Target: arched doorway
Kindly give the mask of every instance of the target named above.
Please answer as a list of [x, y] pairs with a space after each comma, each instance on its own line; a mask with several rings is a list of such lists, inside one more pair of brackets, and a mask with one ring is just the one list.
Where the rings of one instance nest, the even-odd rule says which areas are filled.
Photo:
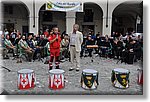
[[23, 2], [19, 1], [12, 2], [10, 1], [11, 2], [6, 1], [8, 2], [3, 1], [2, 4], [3, 21], [3, 29], [7, 29], [10, 33], [11, 31], [12, 33], [13, 29], [19, 30], [20, 33], [28, 33], [29, 31], [29, 13], [30, 13], [28, 8], [27, 7]]
[[[140, 32], [138, 31], [142, 32], [143, 30], [143, 20], [142, 22], [143, 16], [143, 2], [128, 2], [130, 1], [122, 3], [115, 8], [112, 15], [113, 18], [112, 23], [112, 32], [118, 32], [123, 34], [130, 33], [135, 31], [136, 32]], [[137, 20], [139, 16], [141, 20], [138, 24], [137, 21]]]
[[86, 36], [89, 32], [91, 30], [93, 30], [96, 35], [98, 32], [102, 33], [103, 17], [103, 12], [101, 8], [98, 4], [90, 2], [86, 2], [88, 3], [84, 3], [84, 7], [82, 8], [84, 8], [84, 12], [77, 12], [76, 15], [76, 24], [77, 22], [80, 26], [81, 30], [82, 30], [84, 35]]
[[66, 29], [66, 13], [65, 12], [55, 11], [49, 11], [45, 9], [45, 5], [47, 4], [45, 4], [40, 8], [39, 13], [39, 30], [43, 32], [44, 31], [47, 29], [51, 30], [52, 28], [56, 26], [59, 27], [61, 33], [65, 31]]

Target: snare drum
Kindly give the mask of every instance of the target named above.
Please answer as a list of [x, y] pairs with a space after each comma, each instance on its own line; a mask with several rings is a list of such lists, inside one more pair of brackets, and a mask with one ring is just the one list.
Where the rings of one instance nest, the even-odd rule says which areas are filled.
[[98, 48], [98, 45], [87, 45], [87, 48], [94, 48], [92, 49], [97, 48]]
[[98, 72], [96, 70], [90, 69], [85, 69], [82, 71], [81, 82], [81, 87], [85, 89], [96, 89], [98, 85]]
[[115, 68], [117, 69], [112, 70], [112, 76], [111, 77], [112, 85], [119, 88], [128, 88], [129, 86], [129, 74], [130, 72], [128, 70], [120, 68]]
[[35, 85], [35, 75], [33, 70], [27, 69], [21, 69], [23, 70], [19, 70], [18, 73], [18, 88], [21, 89], [26, 89], [33, 88]]
[[55, 89], [60, 89], [64, 88], [65, 84], [64, 83], [64, 72], [66, 71], [58, 69], [52, 69], [54, 70], [50, 70], [49, 73], [49, 88], [52, 89], [57, 90]]

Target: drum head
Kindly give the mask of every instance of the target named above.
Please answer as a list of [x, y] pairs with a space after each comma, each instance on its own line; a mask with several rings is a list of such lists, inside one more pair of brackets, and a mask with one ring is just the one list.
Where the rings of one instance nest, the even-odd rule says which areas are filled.
[[64, 70], [58, 69], [52, 69], [54, 70], [50, 70], [49, 73], [54, 74], [61, 74], [65, 72]]
[[117, 68], [113, 70], [116, 72], [123, 73], [129, 73], [129, 70], [121, 68]]
[[92, 69], [85, 69], [82, 71], [86, 73], [93, 74], [98, 73], [96, 70]]
[[29, 73], [33, 73], [34, 71], [30, 69], [21, 69], [23, 70], [19, 70], [18, 73], [22, 74], [26, 73], [24, 74]]

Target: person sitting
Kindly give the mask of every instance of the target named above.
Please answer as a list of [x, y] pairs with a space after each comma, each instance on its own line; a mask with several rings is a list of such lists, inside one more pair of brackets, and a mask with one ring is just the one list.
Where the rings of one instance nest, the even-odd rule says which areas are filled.
[[14, 42], [17, 35], [17, 30], [13, 29], [15, 30], [10, 34], [11, 41], [14, 46]]
[[[135, 41], [136, 40], [131, 39], [129, 44], [126, 46], [127, 50], [127, 55], [126, 60], [128, 64], [133, 64], [134, 61], [135, 63], [138, 57], [139, 53], [141, 53], [140, 50], [141, 52], [141, 48], [140, 44]], [[135, 55], [135, 59], [134, 57]]]
[[47, 42], [49, 42], [47, 38], [44, 38], [44, 35], [41, 35], [37, 43], [37, 47], [40, 47], [41, 52], [40, 50], [41, 54], [41, 57], [44, 58], [45, 57], [44, 52], [44, 47], [46, 46]]
[[32, 35], [29, 35], [27, 41], [28, 46], [31, 48], [32, 48], [33, 52], [34, 50], [33, 60], [35, 60], [37, 56], [37, 53], [40, 53], [40, 47], [39, 46], [35, 46], [33, 40], [32, 39]]
[[[86, 46], [89, 45], [94, 45], [94, 42], [92, 38], [91, 39], [91, 35], [89, 35], [86, 42]], [[89, 55], [87, 56], [92, 57], [92, 53], [93, 49], [91, 48], [87, 48], [87, 50], [89, 54]]]
[[19, 44], [20, 48], [19, 47], [20, 52], [24, 52], [28, 55], [27, 59], [30, 63], [32, 61], [34, 53], [34, 50], [28, 46], [27, 42], [26, 41], [25, 36], [22, 36], [21, 39], [18, 44]]
[[49, 36], [49, 29], [46, 29], [44, 33], [44, 35], [47, 39]]
[[5, 39], [5, 35], [3, 33], [1, 36], [1, 43], [2, 53], [3, 59], [9, 59], [8, 53], [4, 43]]
[[106, 35], [104, 40], [101, 42], [99, 43], [102, 43], [100, 47], [101, 52], [101, 56], [109, 57], [108, 56], [109, 52], [110, 52], [112, 47], [108, 37], [108, 35]]
[[17, 38], [16, 36], [14, 43], [14, 47], [15, 45], [17, 49], [17, 56], [19, 52], [18, 51], [19, 47], [18, 42], [20, 41], [21, 37], [20, 33], [18, 36], [17, 34]]
[[114, 41], [113, 45], [114, 57], [115, 58], [120, 59], [118, 58], [122, 57], [122, 50], [124, 49], [123, 44], [124, 43], [116, 38]]
[[10, 38], [10, 36], [8, 35], [6, 35], [6, 39], [4, 41], [4, 45], [7, 50], [7, 52], [10, 50], [14, 51], [13, 52], [13, 57], [15, 57], [17, 55], [16, 52], [17, 51], [15, 46], [11, 43]]
[[68, 34], [64, 34], [64, 37], [61, 41], [61, 46], [60, 44], [61, 48], [60, 51], [61, 49], [60, 54], [60, 60], [64, 60], [62, 59], [69, 57], [67, 56], [68, 52], [69, 44], [69, 39]]

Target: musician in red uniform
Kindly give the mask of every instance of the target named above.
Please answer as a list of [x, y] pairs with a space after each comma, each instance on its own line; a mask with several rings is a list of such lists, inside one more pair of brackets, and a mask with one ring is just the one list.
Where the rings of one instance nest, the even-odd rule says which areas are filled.
[[53, 66], [52, 64], [55, 57], [55, 61], [56, 69], [59, 69], [59, 62], [60, 48], [61, 39], [58, 27], [54, 27], [53, 29], [53, 33], [49, 36], [50, 48], [50, 57], [49, 66], [49, 70], [52, 70]]

